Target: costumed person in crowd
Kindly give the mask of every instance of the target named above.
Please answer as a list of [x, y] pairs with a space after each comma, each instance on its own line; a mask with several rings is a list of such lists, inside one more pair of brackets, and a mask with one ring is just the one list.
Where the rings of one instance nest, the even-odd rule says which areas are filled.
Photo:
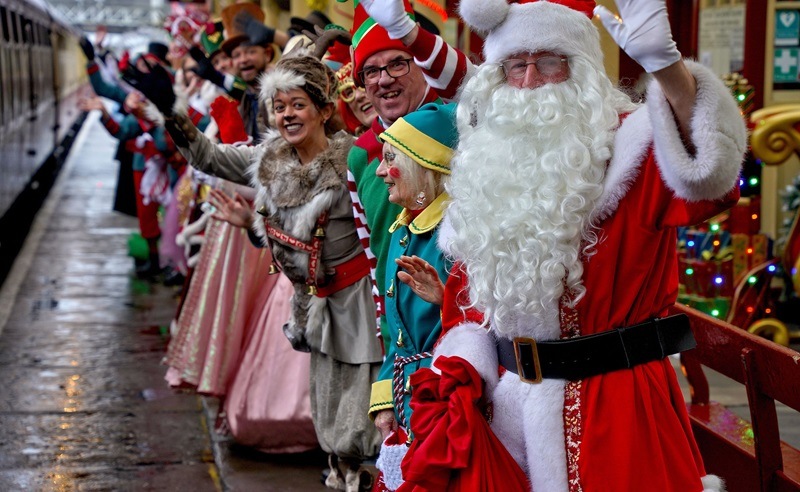
[[246, 84], [245, 91], [240, 103], [240, 111], [248, 134], [258, 142], [262, 134], [269, 126], [269, 115], [266, 106], [260, 104], [259, 93], [260, 76], [269, 70], [269, 66], [276, 58], [276, 50], [288, 41], [288, 35], [263, 24], [265, 16], [260, 7], [254, 3], [246, 2], [231, 5], [222, 10], [221, 14], [226, 36], [221, 48], [232, 60], [237, 74]]
[[338, 91], [339, 93], [337, 103], [338, 110], [348, 131], [354, 135], [359, 136], [370, 128], [377, 115], [373, 105], [368, 98], [364, 89], [355, 85], [352, 73], [352, 62], [348, 62], [336, 71], [338, 83]]
[[385, 319], [382, 299], [386, 291], [384, 272], [390, 237], [389, 228], [401, 210], [400, 206], [389, 202], [387, 189], [383, 181], [375, 173], [381, 159], [383, 143], [377, 137], [396, 120], [427, 103], [441, 102], [439, 96], [446, 98], [454, 97], [460, 82], [473, 67], [464, 54], [451, 48], [439, 37], [421, 29], [413, 19], [413, 10], [408, 0], [390, 6], [392, 11], [383, 15], [393, 15], [390, 30], [376, 23], [365, 8], [372, 6], [371, 2], [357, 1], [355, 6], [352, 30], [352, 73], [355, 84], [365, 89], [366, 96], [378, 116], [356, 142], [348, 158], [348, 181], [354, 205], [354, 213], [362, 243], [373, 264], [376, 287], [376, 303], [379, 308], [380, 328], [385, 342], [389, 338]]
[[[217, 397], [222, 400], [215, 428], [221, 433], [228, 432], [224, 402], [239, 370], [246, 343], [253, 335], [253, 331], [268, 327], [259, 325], [261, 313], [273, 294], [272, 288], [279, 280], [268, 275], [272, 259], [268, 252], [251, 244], [247, 232], [215, 216], [213, 208], [209, 208], [193, 223], [186, 227], [185, 235], [203, 231], [203, 245], [186, 294], [176, 318], [174, 331], [164, 363], [169, 366], [165, 378], [171, 387], [191, 389], [200, 394]], [[238, 102], [222, 96], [211, 104], [211, 116], [218, 125], [220, 141], [234, 145], [246, 145], [253, 140], [245, 131], [238, 109]], [[209, 190], [217, 190], [221, 193], [253, 199], [256, 192], [248, 186], [205, 175], [193, 169], [194, 180], [199, 182], [200, 193], [195, 197], [198, 207], [208, 201]], [[281, 326], [287, 320], [278, 313], [270, 322]], [[197, 168], [203, 163], [190, 160], [190, 165]]]
[[196, 46], [192, 46], [189, 50], [189, 54], [197, 64], [191, 70], [204, 79], [223, 89], [233, 100], [240, 101], [244, 95], [246, 88], [245, 82], [239, 77], [230, 57], [221, 47], [225, 40], [223, 33], [223, 22], [217, 22], [208, 24], [201, 34], [200, 39], [202, 50]]
[[[86, 37], [82, 37], [79, 43], [87, 59], [87, 73], [93, 89], [97, 95], [107, 85], [113, 88], [118, 87], [119, 73], [118, 61], [111, 52], [103, 48], [103, 41], [107, 32], [105, 26], [98, 26], [95, 37], [98, 53], [95, 53], [95, 47]], [[119, 162], [119, 168], [116, 185], [113, 210], [136, 218], [136, 197], [133, 184], [133, 172], [132, 168], [133, 154], [126, 149], [124, 142], [119, 142], [116, 150], [114, 159]], [[119, 111], [129, 88], [125, 89], [120, 87], [118, 91], [114, 91], [115, 97], [112, 112]], [[146, 259], [134, 258], [136, 268], [145, 263]]]
[[[261, 144], [254, 147], [239, 147], [213, 144], [193, 126], [186, 114], [171, 112], [174, 99], [163, 72], [142, 82], [143, 90], [168, 117], [167, 125], [189, 160], [206, 172], [241, 183], [251, 176], [257, 189], [256, 206], [264, 216], [253, 221], [261, 241], [269, 245], [276, 263], [293, 283], [292, 316], [284, 331], [294, 347], [311, 353], [311, 405], [315, 428], [321, 447], [331, 455], [331, 471], [326, 480], [328, 487], [357, 492], [362, 484], [371, 484], [371, 474], [360, 466], [362, 461], [377, 454], [381, 437], [367, 415], [370, 388], [382, 361], [380, 342], [372, 330], [375, 310], [369, 275], [369, 262], [358, 238], [345, 176], [346, 159], [354, 138], [342, 131], [328, 137], [326, 125], [333, 115], [336, 92], [335, 74], [314, 57], [285, 57], [261, 80], [261, 98], [273, 107], [277, 130], [267, 131]], [[339, 458], [347, 467], [343, 474], [338, 465]]]
[[132, 155], [132, 184], [135, 195], [136, 214], [140, 233], [147, 243], [148, 249], [148, 259], [137, 263], [135, 271], [138, 277], [152, 279], [161, 273], [159, 251], [159, 240], [161, 233], [158, 215], [159, 203], [146, 197], [142, 192], [142, 182], [144, 178], [147, 159], [157, 155], [158, 151], [149, 132], [161, 131], [145, 112], [148, 102], [142, 94], [137, 91], [130, 91], [123, 100], [123, 107], [127, 113], [118, 121], [109, 113], [101, 100], [97, 97], [90, 97], [79, 100], [78, 107], [84, 111], [98, 110], [101, 114], [101, 122], [110, 135], [119, 140]]
[[[160, 265], [166, 270], [164, 285], [182, 285], [188, 272], [184, 248], [177, 244], [177, 235], [188, 217], [188, 213], [193, 196], [191, 183], [193, 172], [190, 166], [182, 166], [175, 170], [181, 172], [177, 178], [169, 177], [175, 184], [169, 200], [165, 205], [159, 249]], [[219, 132], [216, 123], [209, 115], [210, 106], [217, 97], [221, 96], [223, 90], [212, 83], [199, 77], [195, 70], [199, 64], [189, 56], [183, 58], [180, 69], [176, 72], [175, 83], [176, 91], [181, 92], [198, 123], [210, 137], [215, 138]], [[162, 143], [157, 141], [157, 147], [175, 147], [166, 141]]]
[[[446, 283], [442, 337], [435, 350], [432, 366], [444, 373], [457, 367], [481, 378], [492, 407], [491, 428], [528, 477], [532, 491], [722, 491], [721, 479], [706, 473], [668, 355], [693, 347], [693, 337], [685, 317], [664, 317], [677, 296], [676, 227], [702, 222], [737, 202], [739, 169], [746, 146], [746, 129], [736, 104], [722, 82], [708, 69], [681, 58], [671, 34], [665, 3], [660, 0], [617, 0], [619, 18], [590, 1], [547, 1], [463, 0], [460, 15], [472, 27], [485, 33], [485, 62], [461, 90], [457, 116], [459, 141], [448, 190], [452, 200], [443, 223], [452, 225], [451, 233], [440, 232], [441, 246], [457, 260]], [[603, 68], [598, 31], [589, 19], [596, 12], [619, 46], [653, 76], [644, 105], [637, 106], [611, 83]], [[432, 432], [429, 441], [416, 439], [407, 455], [403, 471], [409, 490], [445, 490], [454, 469], [465, 464], [434, 460], [451, 450]], [[416, 417], [432, 397], [415, 386], [411, 398]], [[431, 488], [425, 476], [444, 475], [446, 484]], [[498, 380], [498, 364], [506, 369]]]
[[[127, 201], [133, 200], [132, 204], [118, 204], [127, 212], [134, 212], [139, 221], [141, 235], [147, 244], [148, 258], [134, 258], [136, 275], [143, 278], [152, 278], [161, 272], [158, 248], [158, 240], [161, 234], [157, 216], [158, 204], [147, 205], [143, 203], [140, 187], [145, 168], [145, 159], [142, 146], [136, 143], [137, 137], [150, 130], [153, 125], [146, 117], [143, 110], [143, 97], [121, 81], [111, 81], [104, 78], [97, 62], [94, 47], [85, 36], [80, 41], [80, 45], [87, 59], [86, 70], [95, 95], [109, 99], [119, 105], [124, 113], [119, 115], [119, 122], [109, 114], [100, 100], [95, 98], [88, 98], [79, 102], [79, 109], [86, 111], [96, 109], [103, 113], [102, 121], [107, 130], [120, 141], [116, 155], [120, 163], [120, 185], [124, 182], [129, 188], [124, 192]], [[140, 67], [144, 71], [148, 70], [147, 63], [156, 64], [163, 63], [154, 52], [148, 51], [135, 58], [133, 63]], [[154, 51], [160, 50], [158, 43], [151, 43], [148, 48]], [[118, 189], [118, 195], [123, 195], [123, 192]]]
[[[381, 470], [384, 490], [396, 490], [402, 482], [400, 464], [411, 438], [408, 433], [411, 410], [408, 405], [410, 398], [408, 377], [420, 368], [429, 366], [434, 344], [441, 334], [441, 309], [443, 289], [451, 265], [437, 246], [438, 230], [448, 196], [443, 182], [450, 173], [450, 162], [457, 140], [455, 125], [455, 105], [428, 104], [398, 120], [379, 136], [384, 143], [382, 161], [375, 173], [387, 184], [390, 201], [404, 208], [390, 228], [391, 235], [386, 268], [386, 316], [390, 338], [386, 344], [388, 350], [377, 381], [373, 383], [369, 412], [385, 441], [376, 466]], [[418, 275], [429, 275], [435, 278], [435, 282], [418, 283], [414, 278]], [[433, 283], [437, 288], [419, 293], [417, 286]]]

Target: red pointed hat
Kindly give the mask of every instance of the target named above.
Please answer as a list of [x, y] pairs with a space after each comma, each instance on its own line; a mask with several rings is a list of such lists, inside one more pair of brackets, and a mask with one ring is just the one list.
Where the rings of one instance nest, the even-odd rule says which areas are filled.
[[461, 18], [474, 29], [486, 34], [484, 45], [484, 59], [490, 63], [497, 63], [511, 55], [528, 52], [551, 51], [569, 56], [583, 56], [602, 67], [602, 53], [600, 49], [599, 33], [591, 21], [596, 4], [594, 0], [521, 0], [510, 3], [506, 0], [462, 0], [459, 5], [459, 11]]
[[[351, 49], [353, 65], [353, 74], [355, 82], [359, 85], [363, 85], [359, 79], [358, 74], [363, 68], [363, 64], [369, 57], [378, 52], [393, 49], [399, 50], [409, 53], [408, 48], [399, 40], [391, 39], [385, 29], [376, 23], [367, 13], [358, 0], [354, 0], [354, 17], [352, 31], [352, 44]], [[411, 19], [415, 19], [413, 9], [408, 0], [403, 0], [405, 12]], [[341, 3], [347, 2], [349, 0], [336, 0]]]

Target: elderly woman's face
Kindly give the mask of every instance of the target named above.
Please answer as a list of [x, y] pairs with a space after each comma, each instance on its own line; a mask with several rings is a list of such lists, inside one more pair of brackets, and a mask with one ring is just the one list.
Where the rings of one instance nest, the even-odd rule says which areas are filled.
[[405, 208], [412, 210], [422, 208], [416, 203], [417, 195], [420, 190], [416, 190], [414, 185], [395, 164], [397, 159], [401, 158], [400, 152], [394, 147], [388, 143], [384, 143], [382, 158], [378, 168], [376, 170], [376, 175], [382, 179], [387, 186], [389, 195], [388, 200]]

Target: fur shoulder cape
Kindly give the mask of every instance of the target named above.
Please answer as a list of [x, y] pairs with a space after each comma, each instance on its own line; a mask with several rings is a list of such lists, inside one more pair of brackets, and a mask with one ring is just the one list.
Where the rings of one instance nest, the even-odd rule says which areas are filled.
[[276, 130], [269, 130], [264, 134], [261, 150], [255, 157], [250, 169], [252, 183], [259, 193], [262, 202], [273, 212], [278, 208], [293, 208], [308, 203], [321, 192], [346, 185], [347, 156], [355, 138], [344, 132], [339, 132], [331, 138], [329, 147], [318, 155], [313, 161], [307, 164], [301, 164], [292, 145], [285, 141]]

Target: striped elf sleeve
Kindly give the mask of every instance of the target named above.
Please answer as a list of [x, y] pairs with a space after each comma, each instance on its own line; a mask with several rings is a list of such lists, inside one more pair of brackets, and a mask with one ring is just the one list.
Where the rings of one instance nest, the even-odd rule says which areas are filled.
[[415, 59], [415, 63], [421, 68], [428, 84], [444, 99], [453, 99], [459, 87], [466, 77], [473, 72], [475, 68], [464, 53], [448, 45], [442, 38], [423, 29], [419, 29], [418, 35], [415, 41], [408, 47]]
[[358, 237], [370, 262], [370, 276], [372, 287], [372, 293], [376, 306], [376, 336], [381, 338], [380, 319], [380, 314], [382, 311], [382, 300], [376, 282], [376, 272], [377, 260], [370, 247], [370, 230], [368, 226], [365, 213], [357, 191], [355, 177], [348, 168], [347, 175], [347, 183], [349, 192], [353, 206], [353, 211]]

